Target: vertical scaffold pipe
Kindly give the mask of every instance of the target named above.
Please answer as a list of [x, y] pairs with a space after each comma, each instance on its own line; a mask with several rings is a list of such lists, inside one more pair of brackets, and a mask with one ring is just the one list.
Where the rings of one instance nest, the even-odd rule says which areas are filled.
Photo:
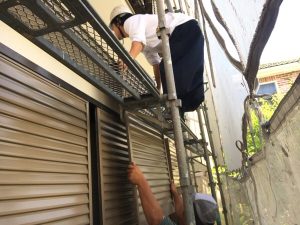
[[[211, 192], [213, 197], [217, 202], [217, 197], [215, 187], [215, 182], [214, 182], [212, 173], [210, 161], [209, 157], [206, 137], [204, 127], [204, 121], [200, 110], [201, 106], [197, 109], [197, 112], [199, 124], [201, 135], [201, 137], [203, 141], [204, 156], [206, 163], [209, 180], [209, 184], [211, 189]], [[218, 223], [216, 224], [221, 225], [221, 222], [219, 221], [216, 222]]]
[[170, 0], [165, 0], [166, 6], [167, 4], [168, 12], [174, 12], [172, 4]]
[[184, 10], [182, 0], [178, 0], [179, 4], [180, 11], [183, 13], [185, 13]]
[[189, 2], [186, 0], [184, 0], [187, 12], [187, 15], [191, 16], [191, 13], [190, 10], [191, 12]]
[[179, 112], [179, 106], [177, 97], [173, 71], [172, 64], [168, 34], [167, 33], [164, 8], [164, 4], [163, 0], [157, 0], [157, 8], [159, 24], [158, 24], [162, 42], [163, 58], [166, 77], [166, 81], [168, 93], [168, 102], [171, 109], [172, 118], [173, 122], [174, 135], [176, 150], [178, 165], [179, 169], [180, 181], [185, 212], [185, 220], [187, 225], [195, 225], [195, 220], [192, 199], [191, 193], [189, 173], [187, 163], [188, 163], [184, 145], [183, 136], [180, 117]]
[[221, 199], [223, 211], [225, 222], [226, 225], [229, 225], [228, 217], [227, 212], [228, 214], [227, 209], [224, 193], [220, 176], [218, 169], [217, 157], [216, 155], [215, 148], [212, 136], [212, 133], [208, 116], [208, 112], [207, 109], [206, 104], [203, 104], [203, 111], [205, 122], [207, 128], [209, 140], [211, 148], [212, 153], [212, 157], [216, 168], [217, 182], [219, 188]]
[[200, 21], [200, 15], [198, 5], [198, 1], [196, 0], [194, 0], [194, 5], [195, 19], [198, 20], [198, 24]]
[[194, 187], [196, 192], [198, 192], [198, 187], [196, 173], [198, 171], [195, 170], [194, 159], [195, 158], [191, 158], [191, 164], [190, 162], [192, 169], [192, 171], [195, 184], [194, 182], [195, 187], [194, 185]]

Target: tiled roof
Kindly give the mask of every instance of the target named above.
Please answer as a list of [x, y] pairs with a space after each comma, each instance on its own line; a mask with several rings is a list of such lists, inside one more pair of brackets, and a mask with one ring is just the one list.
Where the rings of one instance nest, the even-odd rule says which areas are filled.
[[273, 67], [278, 66], [285, 65], [293, 63], [298, 62], [300, 63], [300, 58], [296, 59], [295, 59], [284, 61], [276, 62], [272, 63], [262, 64], [259, 66], [259, 69], [264, 69]]

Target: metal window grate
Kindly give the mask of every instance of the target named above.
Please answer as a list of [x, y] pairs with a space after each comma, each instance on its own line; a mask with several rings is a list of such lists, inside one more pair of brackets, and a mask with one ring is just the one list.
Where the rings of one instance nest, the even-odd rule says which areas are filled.
[[46, 25], [43, 20], [42, 20], [31, 11], [30, 9], [23, 5], [19, 5], [12, 7], [8, 8], [8, 13], [18, 20], [30, 29], [35, 30], [39, 30], [47, 27], [47, 23]]

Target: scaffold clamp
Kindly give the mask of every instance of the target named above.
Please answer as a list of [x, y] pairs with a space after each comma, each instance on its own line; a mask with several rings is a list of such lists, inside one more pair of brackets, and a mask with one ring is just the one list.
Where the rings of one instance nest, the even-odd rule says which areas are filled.
[[166, 105], [169, 109], [171, 106], [171, 101], [175, 101], [175, 106], [177, 107], [181, 107], [182, 105], [181, 99], [176, 99], [174, 100], [168, 100], [166, 103]]
[[168, 28], [163, 25], [164, 26], [157, 27], [156, 32], [158, 39], [161, 39], [161, 32], [162, 30], [166, 30], [166, 34], [167, 34], [169, 38], [170, 36], [170, 32], [169, 28]]

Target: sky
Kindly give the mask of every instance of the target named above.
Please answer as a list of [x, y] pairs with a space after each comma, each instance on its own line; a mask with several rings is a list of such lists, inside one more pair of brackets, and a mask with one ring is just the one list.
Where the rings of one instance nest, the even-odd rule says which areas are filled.
[[266, 63], [276, 62], [294, 59], [300, 58], [300, 27], [299, 23], [300, 19], [300, 0], [283, 0], [282, 5], [281, 3], [279, 14], [274, 28], [269, 40], [266, 45], [262, 54], [260, 62], [261, 64]]

